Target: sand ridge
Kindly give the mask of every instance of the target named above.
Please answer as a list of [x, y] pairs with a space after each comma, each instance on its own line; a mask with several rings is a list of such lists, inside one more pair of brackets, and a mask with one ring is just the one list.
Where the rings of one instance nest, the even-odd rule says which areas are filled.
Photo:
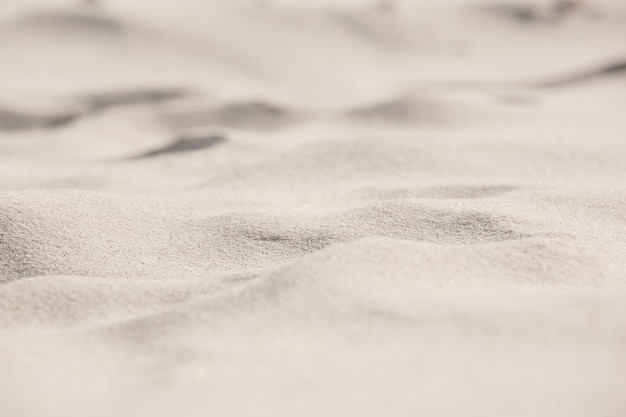
[[0, 416], [280, 416], [285, 415], [398, 416], [623, 416], [626, 411], [626, 238], [625, 58], [626, 10], [618, 0], [566, 2], [451, 0], [438, 2], [314, 1], [102, 1], [98, 7], [62, 0], [41, 0], [0, 4], [0, 378]]

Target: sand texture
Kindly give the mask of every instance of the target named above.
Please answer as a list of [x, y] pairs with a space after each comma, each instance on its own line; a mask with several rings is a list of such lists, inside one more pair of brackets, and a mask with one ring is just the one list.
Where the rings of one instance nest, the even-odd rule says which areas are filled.
[[0, 417], [321, 416], [626, 417], [626, 2], [507, 0], [383, 1], [105, 0], [100, 2], [9, 0], [0, 2]]

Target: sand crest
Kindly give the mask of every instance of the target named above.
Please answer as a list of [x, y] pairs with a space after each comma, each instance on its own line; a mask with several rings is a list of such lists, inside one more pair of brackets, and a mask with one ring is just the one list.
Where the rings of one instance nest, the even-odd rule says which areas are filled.
[[0, 7], [0, 417], [143, 416], [622, 416], [626, 415], [626, 44], [626, 7], [618, 1], [523, 1], [451, 0], [432, 2], [344, 0], [340, 1], [121, 1], [7, 0]]

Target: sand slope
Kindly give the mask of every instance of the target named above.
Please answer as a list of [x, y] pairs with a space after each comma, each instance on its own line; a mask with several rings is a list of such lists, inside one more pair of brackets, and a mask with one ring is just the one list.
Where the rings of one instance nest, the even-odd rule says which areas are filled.
[[617, 1], [592, 2], [573, 9], [547, 2], [470, 1], [396, 2], [392, 9], [375, 2], [204, 2], [194, 1], [126, 2], [110, 0], [101, 10], [60, 1], [8, 2], [0, 8], [0, 408], [0, 416], [383, 416], [623, 416], [626, 412], [626, 122], [626, 8]]

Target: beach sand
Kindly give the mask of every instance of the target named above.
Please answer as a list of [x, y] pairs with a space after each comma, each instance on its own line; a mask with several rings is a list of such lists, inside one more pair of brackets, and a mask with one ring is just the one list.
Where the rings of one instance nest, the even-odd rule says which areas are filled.
[[292, 1], [108, 0], [98, 2], [11, 0], [0, 3], [0, 417], [147, 416], [564, 416], [623, 417], [626, 405], [626, 4], [618, 0], [576, 2], [459, 0], [433, 1]]

